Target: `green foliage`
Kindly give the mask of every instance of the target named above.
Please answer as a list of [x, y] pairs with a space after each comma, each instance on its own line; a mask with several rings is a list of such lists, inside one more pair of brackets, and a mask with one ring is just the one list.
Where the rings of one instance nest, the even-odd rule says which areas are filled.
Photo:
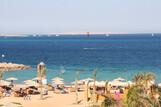
[[139, 86], [134, 86], [130, 88], [127, 95], [127, 101], [128, 107], [153, 107], [153, 105], [151, 104], [153, 104], [150, 98], [148, 98], [150, 97], [145, 94], [143, 89]]
[[108, 97], [106, 98], [104, 98], [106, 99], [102, 102], [101, 107], [109, 107], [113, 106], [117, 103], [115, 99]]
[[[155, 80], [155, 75], [153, 73], [147, 72], [149, 73], [142, 73], [138, 74], [133, 78], [135, 79], [133, 79], [136, 84], [133, 86], [128, 90], [127, 99], [127, 103], [128, 107], [161, 107], [160, 100], [161, 94], [161, 88], [157, 87], [159, 86], [152, 85], [151, 87], [147, 85], [152, 81]], [[156, 97], [158, 94], [160, 97]]]
[[136, 84], [139, 85], [146, 87], [147, 87], [148, 83], [154, 80], [155, 80], [155, 74], [150, 72], [143, 72], [145, 73], [140, 73], [135, 76], [134, 79], [133, 79]]
[[[154, 85], [152, 86], [151, 87], [151, 91], [150, 96], [153, 102], [154, 107], [161, 107], [161, 88], [155, 85]], [[158, 96], [158, 98], [155, 97]]]
[[159, 98], [158, 98], [160, 106], [161, 104], [161, 94]]

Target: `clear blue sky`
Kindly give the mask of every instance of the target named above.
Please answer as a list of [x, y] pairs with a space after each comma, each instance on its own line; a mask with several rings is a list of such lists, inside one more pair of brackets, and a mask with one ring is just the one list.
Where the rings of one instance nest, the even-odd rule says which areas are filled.
[[93, 32], [126, 32], [130, 33], [151, 32], [161, 32], [161, 0], [0, 0], [0, 33], [57, 33], [62, 32], [60, 33], [67, 32], [84, 32], [88, 31]]

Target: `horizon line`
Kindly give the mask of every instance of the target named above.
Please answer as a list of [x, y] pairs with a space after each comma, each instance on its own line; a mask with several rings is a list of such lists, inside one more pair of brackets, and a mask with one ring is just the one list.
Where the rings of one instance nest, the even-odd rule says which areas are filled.
[[98, 35], [101, 34], [99, 35], [104, 34], [160, 34], [161, 32], [138, 32], [134, 33], [122, 32], [66, 32], [64, 33], [0, 33], [0, 36], [12, 36], [10, 37], [15, 36], [24, 36], [39, 35], [85, 35], [89, 34], [93, 35], [96, 34]]

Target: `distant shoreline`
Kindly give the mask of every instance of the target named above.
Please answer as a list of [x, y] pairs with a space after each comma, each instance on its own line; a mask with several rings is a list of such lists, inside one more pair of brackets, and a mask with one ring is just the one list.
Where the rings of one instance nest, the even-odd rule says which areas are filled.
[[[65, 37], [72, 36], [87, 36], [87, 34], [83, 33], [77, 33], [79, 34], [75, 33], [67, 34], [60, 33], [57, 33], [53, 34], [0, 34], [0, 37], [17, 37], [21, 38], [26, 37], [52, 37], [67, 36]], [[136, 35], [143, 36], [148, 36], [157, 35], [161, 35], [161, 33], [93, 33], [89, 34], [89, 35], [93, 36], [91, 35], [98, 36], [102, 36], [100, 35], [107, 36], [117, 36], [115, 35], [124, 36], [138, 36]]]

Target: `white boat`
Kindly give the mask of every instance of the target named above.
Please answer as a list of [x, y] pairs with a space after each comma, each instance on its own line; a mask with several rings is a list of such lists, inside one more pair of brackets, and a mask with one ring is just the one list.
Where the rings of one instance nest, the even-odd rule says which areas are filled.
[[3, 58], [6, 56], [3, 54], [0, 56]]

